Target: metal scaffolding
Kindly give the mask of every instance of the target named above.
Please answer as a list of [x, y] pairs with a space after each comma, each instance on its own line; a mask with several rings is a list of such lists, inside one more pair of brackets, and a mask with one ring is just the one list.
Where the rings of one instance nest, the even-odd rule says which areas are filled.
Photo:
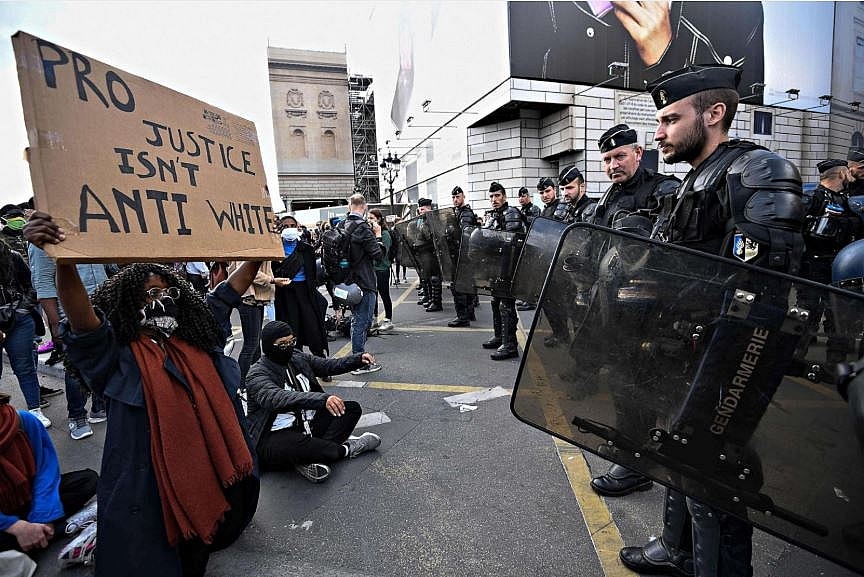
[[372, 82], [371, 78], [352, 74], [349, 78], [349, 102], [355, 183], [355, 192], [363, 194], [369, 203], [376, 203], [380, 201], [380, 191], [375, 117], [374, 93], [369, 88]]

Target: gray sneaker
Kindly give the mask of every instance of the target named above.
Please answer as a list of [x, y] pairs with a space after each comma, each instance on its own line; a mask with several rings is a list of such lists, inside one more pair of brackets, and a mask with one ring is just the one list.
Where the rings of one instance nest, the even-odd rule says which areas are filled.
[[71, 419], [68, 424], [71, 438], [74, 440], [80, 440], [93, 435], [93, 431], [85, 416], [79, 419]]
[[107, 415], [104, 409], [100, 411], [91, 411], [88, 419], [91, 424], [99, 423], [103, 422], [107, 420]]
[[320, 483], [324, 481], [329, 477], [331, 470], [327, 465], [316, 463], [310, 463], [312, 464], [295, 465], [295, 470], [302, 476], [312, 483]]
[[376, 434], [367, 431], [358, 437], [354, 436], [349, 437], [346, 442], [348, 446], [348, 457], [353, 458], [365, 452], [375, 450], [380, 445], [381, 441], [380, 437]]

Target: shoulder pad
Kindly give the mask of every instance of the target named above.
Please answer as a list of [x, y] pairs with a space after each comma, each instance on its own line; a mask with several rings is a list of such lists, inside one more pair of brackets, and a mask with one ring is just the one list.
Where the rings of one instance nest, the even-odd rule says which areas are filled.
[[715, 155], [705, 160], [706, 164], [698, 168], [699, 172], [693, 184], [692, 188], [697, 191], [713, 189], [724, 177], [729, 167], [737, 158], [750, 151], [761, 150], [765, 151], [765, 148], [748, 141], [738, 140], [731, 140], [726, 143], [722, 144], [722, 149]]
[[733, 161], [728, 171], [731, 174], [740, 174], [742, 184], [748, 188], [759, 189], [784, 190], [796, 189], [800, 193], [802, 184], [800, 174], [796, 166], [784, 158], [773, 152], [764, 149], [748, 151]]

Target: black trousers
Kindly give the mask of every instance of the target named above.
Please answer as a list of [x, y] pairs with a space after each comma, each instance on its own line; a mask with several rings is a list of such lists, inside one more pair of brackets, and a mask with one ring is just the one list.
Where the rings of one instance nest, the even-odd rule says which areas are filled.
[[273, 432], [266, 432], [259, 442], [257, 450], [261, 467], [266, 470], [288, 470], [295, 464], [318, 463], [332, 463], [344, 457], [342, 445], [354, 429], [362, 413], [362, 407], [356, 401], [345, 401], [345, 414], [340, 417], [334, 417], [325, 409], [317, 410], [311, 422], [312, 436], [307, 435], [301, 428], [288, 428]]
[[[64, 511], [64, 517], [54, 521], [55, 537], [65, 535], [65, 518], [77, 512], [96, 494], [98, 477], [97, 473], [90, 469], [78, 470], [61, 475], [59, 490], [59, 495]], [[0, 551], [13, 549], [21, 551], [16, 538], [11, 534], [4, 532], [0, 532]]]

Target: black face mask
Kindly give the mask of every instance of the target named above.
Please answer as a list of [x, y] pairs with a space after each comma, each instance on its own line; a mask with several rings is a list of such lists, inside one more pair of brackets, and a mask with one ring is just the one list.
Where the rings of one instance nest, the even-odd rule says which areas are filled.
[[152, 301], [141, 310], [142, 317], [140, 323], [143, 326], [150, 327], [160, 332], [166, 336], [170, 336], [178, 326], [177, 320], [176, 320], [179, 310], [175, 302], [170, 298], [164, 298]]
[[288, 366], [292, 358], [294, 350], [294, 345], [271, 345], [265, 354], [268, 358], [280, 365], [284, 366]]

